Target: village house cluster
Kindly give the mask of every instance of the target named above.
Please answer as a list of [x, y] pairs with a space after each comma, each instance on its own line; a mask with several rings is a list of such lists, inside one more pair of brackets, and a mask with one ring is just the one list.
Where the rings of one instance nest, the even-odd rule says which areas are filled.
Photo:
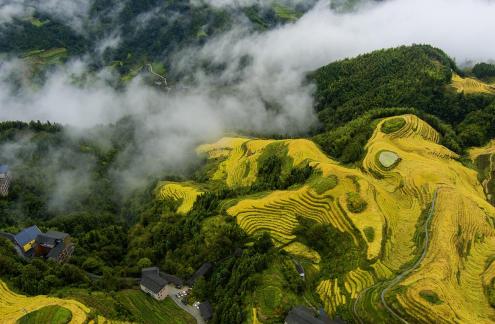
[[24, 256], [29, 258], [34, 257], [41, 257], [58, 262], [64, 262], [68, 260], [74, 251], [74, 245], [73, 245], [69, 234], [55, 231], [49, 231], [44, 233], [35, 225], [24, 229], [14, 236], [14, 241]]

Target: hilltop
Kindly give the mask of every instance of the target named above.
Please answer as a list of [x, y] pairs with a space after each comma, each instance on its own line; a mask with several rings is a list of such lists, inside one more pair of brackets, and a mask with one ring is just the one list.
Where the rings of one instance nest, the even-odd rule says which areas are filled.
[[[414, 322], [443, 322], [455, 317], [464, 322], [488, 323], [495, 319], [495, 311], [485, 293], [492, 288], [495, 235], [495, 207], [489, 204], [476, 172], [457, 161], [457, 154], [438, 144], [441, 136], [436, 130], [414, 115], [402, 115], [379, 120], [366, 147], [366, 155], [356, 168], [345, 167], [328, 157], [313, 143], [307, 140], [263, 140], [244, 138], [225, 138], [214, 144], [201, 146], [198, 150], [205, 153], [212, 165], [208, 174], [208, 181], [221, 182], [231, 190], [253, 187], [266, 172], [273, 174], [273, 179], [286, 179], [297, 170], [308, 167], [314, 170], [306, 179], [281, 190], [276, 183], [258, 195], [250, 194], [221, 202], [221, 209], [252, 237], [268, 232], [276, 247], [286, 252], [287, 257], [272, 261], [258, 281], [264, 294], [271, 289], [280, 303], [285, 304], [281, 296], [296, 294], [300, 288], [313, 308], [318, 308], [320, 300], [328, 314], [354, 320], [390, 322], [401, 318]], [[302, 287], [295, 288], [268, 282], [265, 287], [263, 278], [270, 275], [280, 261], [285, 268], [290, 259], [303, 265], [307, 275]], [[276, 316], [276, 312], [257, 288], [241, 301], [246, 309], [255, 308], [258, 320], [271, 322]], [[392, 309], [387, 312], [380, 297], [383, 292], [386, 305]], [[429, 231], [429, 240], [425, 241], [425, 231]], [[419, 264], [414, 264], [422, 254]], [[400, 280], [393, 280], [404, 273]]]

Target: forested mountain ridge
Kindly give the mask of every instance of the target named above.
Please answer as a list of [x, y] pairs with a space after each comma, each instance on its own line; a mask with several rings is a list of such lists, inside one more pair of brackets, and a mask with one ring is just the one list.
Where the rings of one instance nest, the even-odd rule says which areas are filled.
[[403, 113], [414, 112], [434, 125], [443, 134], [442, 143], [457, 153], [462, 153], [467, 147], [484, 145], [495, 136], [493, 115], [494, 97], [491, 93], [475, 92], [459, 92], [452, 85], [453, 74], [465, 75], [443, 51], [427, 45], [415, 45], [377, 51], [354, 58], [332, 63], [317, 70], [308, 77], [317, 83], [315, 95], [316, 107], [320, 119], [328, 131], [317, 136], [316, 140], [326, 152], [346, 162], [351, 162], [360, 159], [364, 151], [360, 151], [373, 131], [369, 123], [373, 116], [380, 117], [400, 113], [400, 110], [406, 108]]

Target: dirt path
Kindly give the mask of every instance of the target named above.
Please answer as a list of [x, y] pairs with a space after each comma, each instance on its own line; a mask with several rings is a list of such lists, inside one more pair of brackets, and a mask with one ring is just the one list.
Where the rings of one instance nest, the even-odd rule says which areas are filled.
[[[404, 319], [391, 308], [388, 304], [385, 298], [386, 293], [418, 267], [421, 263], [427, 254], [430, 237], [429, 231], [429, 227], [432, 218], [435, 212], [435, 206], [439, 189], [436, 189], [433, 198], [432, 203], [429, 210], [427, 219], [424, 226], [425, 239], [423, 245], [423, 251], [419, 258], [412, 266], [396, 276], [394, 279], [390, 280], [382, 291], [380, 295], [381, 301], [385, 308], [392, 316], [398, 320], [403, 323], [409, 323]], [[364, 323], [359, 316], [357, 312], [357, 306], [362, 296], [364, 296], [367, 291], [373, 288], [382, 283], [380, 282], [376, 284], [367, 288], [359, 293], [353, 305], [353, 309], [352, 309], [354, 317], [358, 320], [359, 323]]]

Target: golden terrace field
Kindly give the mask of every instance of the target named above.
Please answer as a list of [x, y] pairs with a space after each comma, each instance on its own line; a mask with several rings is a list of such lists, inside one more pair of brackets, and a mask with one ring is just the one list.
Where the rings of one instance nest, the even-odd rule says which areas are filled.
[[[257, 198], [240, 199], [226, 210], [248, 234], [268, 231], [277, 245], [282, 246], [288, 253], [316, 264], [321, 261], [318, 253], [299, 242], [295, 242], [294, 228], [298, 225], [298, 216], [331, 226], [338, 231], [349, 233], [356, 241], [365, 241], [369, 267], [353, 269], [343, 277], [322, 279], [315, 288], [330, 315], [335, 314], [338, 307], [346, 307], [357, 318], [372, 321], [379, 312], [385, 320], [394, 320], [381, 304], [380, 293], [385, 287], [388, 279], [395, 278], [414, 263], [425, 247], [427, 252], [419, 266], [385, 294], [387, 304], [404, 319], [414, 322], [442, 322], [487, 323], [495, 321], [495, 309], [489, 306], [484, 290], [495, 274], [495, 266], [491, 261], [495, 256], [495, 232], [494, 228], [495, 208], [487, 202], [483, 186], [479, 183], [476, 172], [457, 161], [457, 155], [439, 144], [441, 134], [414, 115], [403, 115], [391, 132], [386, 124], [391, 118], [380, 120], [366, 147], [367, 153], [359, 168], [345, 167], [328, 157], [310, 140], [263, 140], [243, 138], [225, 138], [215, 143], [202, 146], [198, 149], [217, 165], [209, 180], [222, 181], [231, 188], [250, 186], [256, 181], [259, 157], [274, 143], [287, 147], [285, 161], [292, 169], [309, 164], [321, 173], [312, 176], [304, 185], [272, 192]], [[425, 246], [422, 227], [436, 191], [436, 207], [431, 216], [429, 230], [430, 238]], [[392, 152], [394, 162], [383, 166], [382, 152]], [[355, 200], [362, 209], [355, 209]]]
[[179, 207], [177, 208], [177, 212], [183, 214], [187, 214], [192, 208], [198, 196], [202, 194], [200, 190], [192, 185], [185, 184], [172, 182], [165, 182], [159, 185], [158, 194], [159, 199], [170, 199], [171, 201], [179, 203]]
[[[72, 314], [72, 318], [70, 322], [75, 324], [84, 323], [87, 319], [90, 309], [81, 303], [76, 301], [44, 296], [29, 297], [17, 294], [11, 291], [4, 282], [0, 281], [0, 318], [2, 323], [14, 323], [28, 313], [30, 313], [40, 309], [46, 306], [50, 306], [54, 305], [63, 307], [69, 310]], [[103, 323], [108, 322], [103, 318], [99, 317], [98, 323]]]
[[459, 92], [463, 92], [467, 94], [472, 93], [487, 93], [491, 94], [495, 93], [495, 85], [491, 84], [492, 85], [488, 84], [476, 79], [468, 77], [464, 78], [454, 73], [452, 77], [452, 86]]

